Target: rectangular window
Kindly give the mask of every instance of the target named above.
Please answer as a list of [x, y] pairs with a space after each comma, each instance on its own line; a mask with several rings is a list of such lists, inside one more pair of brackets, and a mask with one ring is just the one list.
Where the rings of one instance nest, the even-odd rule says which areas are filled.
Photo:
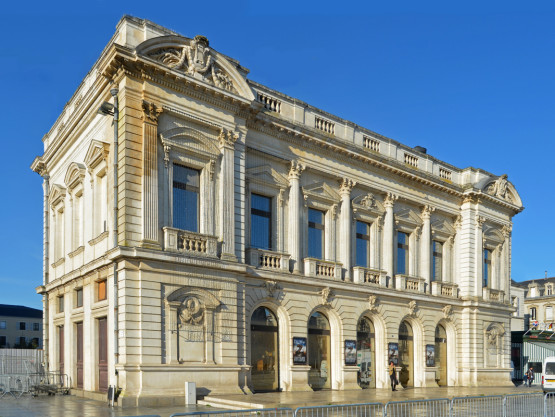
[[548, 293], [545, 295], [552, 295], [552, 287], [551, 285], [547, 285], [546, 289], [546, 293]]
[[436, 241], [432, 241], [432, 281], [442, 281], [442, 268], [443, 258], [442, 260], [443, 254], [443, 243]]
[[82, 288], [75, 290], [75, 306], [76, 308], [84, 306], [83, 305], [83, 290]]
[[7, 347], [7, 340], [6, 336], [0, 336], [0, 348], [4, 348]]
[[61, 209], [56, 211], [54, 215], [55, 215], [54, 233], [55, 237], [54, 246], [54, 261], [58, 261], [60, 259], [64, 256], [64, 245], [63, 247], [64, 239], [64, 212], [62, 207]]
[[97, 284], [97, 292], [98, 296], [97, 297], [98, 301], [102, 301], [107, 299], [106, 282], [106, 280], [102, 280], [104, 281], [99, 281]]
[[0, 321], [0, 329], [5, 329], [7, 328], [7, 324], [6, 321]]
[[82, 245], [82, 221], [83, 217], [82, 213], [83, 209], [83, 201], [82, 194], [78, 194], [80, 195], [75, 195], [73, 206], [73, 249], [76, 249]]
[[369, 267], [369, 260], [370, 238], [370, 225], [364, 222], [358, 221], [356, 223], [356, 266]]
[[312, 258], [323, 259], [324, 251], [324, 212], [310, 208], [308, 210], [308, 256]]
[[545, 321], [548, 322], [552, 322], [553, 320], [553, 307], [551, 306], [549, 306], [545, 308]]
[[19, 347], [21, 348], [25, 348], [27, 347], [26, 338], [24, 337], [19, 337]]
[[33, 331], [38, 331], [40, 330], [40, 326], [39, 323], [33, 323]]
[[408, 274], [409, 257], [409, 234], [402, 232], [398, 232], [397, 239], [397, 274]]
[[64, 312], [64, 296], [62, 295], [63, 296], [58, 296], [57, 300], [58, 302], [57, 310], [59, 314], [60, 313]]
[[94, 196], [93, 211], [94, 209], [94, 227], [95, 237], [106, 231], [107, 231], [107, 176], [105, 172], [100, 176], [96, 176], [96, 183], [93, 190]]
[[251, 194], [251, 247], [262, 249], [271, 249], [271, 198], [256, 194]]
[[532, 320], [536, 320], [537, 316], [536, 312], [536, 308], [535, 307], [531, 307], [533, 308], [530, 308], [530, 319]]
[[199, 232], [198, 224], [199, 204], [200, 182], [200, 171], [179, 165], [175, 164], [173, 166], [173, 227], [184, 230], [195, 232]]
[[24, 322], [19, 322], [19, 330], [26, 330], [26, 323]]
[[487, 249], [483, 249], [483, 287], [488, 287], [491, 281], [491, 274], [492, 270], [491, 265], [492, 254], [491, 250]]

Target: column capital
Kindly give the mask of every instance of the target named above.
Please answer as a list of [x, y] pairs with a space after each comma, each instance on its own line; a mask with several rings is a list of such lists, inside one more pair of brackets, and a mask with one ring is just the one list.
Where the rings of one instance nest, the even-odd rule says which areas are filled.
[[240, 134], [221, 128], [220, 133], [218, 137], [219, 144], [221, 148], [229, 148], [233, 149], [236, 141], [238, 140]]
[[302, 173], [305, 169], [305, 168], [302, 164], [295, 160], [291, 160], [291, 166], [289, 171], [288, 178], [290, 180], [296, 179], [300, 179], [301, 172]]
[[476, 215], [476, 223], [479, 228], [482, 228], [484, 224], [486, 221], [485, 217]]
[[394, 206], [394, 202], [398, 199], [398, 196], [390, 192], [388, 192], [384, 200], [384, 206], [387, 208], [391, 208]]
[[147, 122], [149, 122], [153, 124], [157, 124], [159, 116], [162, 112], [162, 108], [155, 105], [154, 103], [144, 100], [142, 101], [143, 119]]
[[357, 184], [356, 181], [350, 179], [346, 177], [342, 179], [340, 187], [339, 192], [341, 196], [350, 196], [350, 194], [355, 185]]
[[429, 206], [430, 205], [426, 205], [422, 208], [421, 215], [422, 219], [427, 220], [429, 220], [431, 216], [431, 214], [435, 211], [435, 207]]

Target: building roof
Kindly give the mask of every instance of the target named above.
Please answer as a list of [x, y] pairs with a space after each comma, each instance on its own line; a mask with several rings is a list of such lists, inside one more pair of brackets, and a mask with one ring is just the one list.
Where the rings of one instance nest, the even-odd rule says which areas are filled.
[[24, 306], [0, 304], [0, 316], [17, 317], [40, 318], [42, 319], [43, 315], [41, 310]]
[[529, 280], [517, 282], [513, 281], [511, 283], [512, 285], [524, 288], [528, 288], [528, 285], [534, 283], [539, 284], [537, 285], [542, 286], [547, 283], [555, 283], [555, 277], [547, 277], [545, 278], [544, 278]]

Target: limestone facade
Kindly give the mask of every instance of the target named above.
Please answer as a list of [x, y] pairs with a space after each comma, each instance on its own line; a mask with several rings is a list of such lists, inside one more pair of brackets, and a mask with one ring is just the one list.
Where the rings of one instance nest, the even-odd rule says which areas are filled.
[[[423, 148], [414, 149], [247, 79], [248, 71], [235, 60], [215, 51], [204, 36], [188, 39], [148, 21], [126, 16], [119, 22], [116, 33], [44, 139], [44, 154], [36, 158], [31, 167], [44, 178], [44, 283], [37, 290], [44, 296], [44, 341], [49, 368], [68, 373], [75, 388], [87, 393], [105, 390], [109, 384], [121, 388], [125, 403], [142, 403], [183, 398], [184, 381], [195, 381], [201, 393], [239, 392], [267, 388], [291, 391], [330, 388], [388, 387], [388, 356], [399, 348], [398, 372], [404, 385], [419, 387], [442, 385], [459, 386], [510, 383], [510, 278], [512, 217], [523, 209], [521, 199], [506, 175], [496, 176], [477, 168], [460, 169], [428, 155]], [[96, 114], [104, 100], [117, 105], [117, 135], [114, 139], [113, 117]], [[353, 362], [351, 341], [355, 342], [360, 356]]]

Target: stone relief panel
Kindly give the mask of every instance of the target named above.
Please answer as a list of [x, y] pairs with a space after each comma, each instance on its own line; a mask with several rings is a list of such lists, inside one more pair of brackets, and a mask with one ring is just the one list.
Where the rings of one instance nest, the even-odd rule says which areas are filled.
[[502, 362], [503, 346], [503, 338], [505, 333], [504, 329], [502, 325], [498, 323], [493, 323], [489, 325], [484, 334], [485, 360], [485, 367], [499, 367]]

